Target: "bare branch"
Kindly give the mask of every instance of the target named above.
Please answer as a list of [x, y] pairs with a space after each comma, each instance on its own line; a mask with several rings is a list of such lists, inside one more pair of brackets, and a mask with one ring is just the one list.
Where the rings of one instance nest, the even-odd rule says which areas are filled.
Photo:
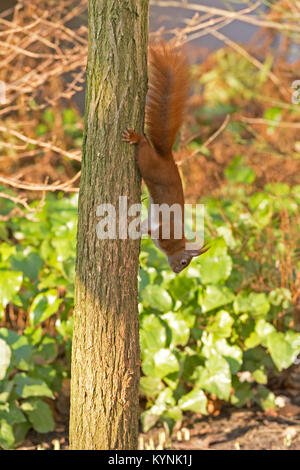
[[227, 18], [234, 18], [234, 19], [261, 27], [269, 28], [278, 30], [283, 31], [295, 32], [300, 33], [300, 28], [297, 24], [293, 23], [282, 23], [271, 21], [264, 20], [259, 17], [252, 15], [247, 15], [236, 12], [221, 9], [198, 4], [186, 3], [183, 4], [177, 1], [169, 0], [164, 1], [158, 0], [152, 0], [152, 5], [158, 6], [164, 8], [172, 7], [176, 7], [183, 8], [189, 10], [202, 12]]
[[22, 134], [18, 132], [3, 126], [0, 126], [0, 132], [7, 133], [11, 134], [12, 135], [29, 144], [37, 145], [37, 146], [51, 150], [61, 155], [69, 158], [72, 160], [81, 161], [81, 158], [78, 152], [74, 153], [68, 152], [50, 143], [45, 142], [27, 137]]
[[73, 178], [66, 182], [62, 183], [56, 182], [50, 185], [44, 184], [40, 184], [25, 182], [21, 182], [17, 180], [0, 176], [0, 182], [15, 188], [27, 190], [32, 191], [44, 191], [51, 192], [60, 191], [72, 193], [80, 190], [71, 186], [80, 176], [80, 172], [78, 172]]
[[242, 122], [245, 122], [251, 124], [265, 125], [282, 128], [291, 129], [300, 129], [300, 123], [294, 122], [289, 122], [268, 120], [261, 118], [250, 118], [242, 116], [241, 118], [240, 118]]
[[206, 148], [223, 132], [226, 128], [230, 120], [230, 116], [228, 113], [225, 119], [219, 129], [206, 140], [200, 148], [195, 150], [189, 155], [184, 159], [178, 162], [177, 163], [178, 166], [181, 166], [191, 159], [193, 157], [201, 153], [201, 148]]

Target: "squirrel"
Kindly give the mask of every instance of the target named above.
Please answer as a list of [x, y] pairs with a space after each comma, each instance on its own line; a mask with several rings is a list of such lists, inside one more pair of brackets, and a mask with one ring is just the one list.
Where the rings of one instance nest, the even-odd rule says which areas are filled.
[[[189, 67], [187, 59], [181, 48], [177, 49], [164, 42], [157, 45], [150, 45], [149, 50], [148, 68], [149, 78], [145, 118], [147, 136], [136, 133], [133, 129], [129, 128], [123, 132], [123, 141], [138, 146], [136, 157], [137, 163], [142, 177], [149, 190], [150, 196], [149, 213], [145, 231], [149, 233], [154, 243], [167, 257], [169, 265], [174, 272], [178, 273], [188, 266], [194, 256], [198, 256], [207, 251], [207, 247], [200, 247], [188, 242], [184, 235], [184, 196], [182, 183], [178, 168], [173, 157], [172, 150], [177, 134], [182, 123], [189, 92]], [[160, 206], [166, 204], [170, 209], [175, 203], [180, 209], [180, 216], [176, 218], [172, 212], [170, 218], [170, 224], [168, 236], [164, 238], [162, 218], [157, 219], [155, 226], [152, 208]]]

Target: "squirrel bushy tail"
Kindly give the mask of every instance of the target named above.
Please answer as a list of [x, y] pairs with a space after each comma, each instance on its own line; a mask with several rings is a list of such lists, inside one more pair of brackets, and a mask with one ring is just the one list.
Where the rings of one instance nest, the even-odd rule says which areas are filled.
[[166, 44], [160, 44], [149, 46], [149, 85], [146, 106], [146, 128], [147, 134], [157, 153], [163, 156], [167, 156], [170, 154], [178, 132], [183, 120], [185, 108], [189, 92], [189, 68], [187, 59], [183, 51]]

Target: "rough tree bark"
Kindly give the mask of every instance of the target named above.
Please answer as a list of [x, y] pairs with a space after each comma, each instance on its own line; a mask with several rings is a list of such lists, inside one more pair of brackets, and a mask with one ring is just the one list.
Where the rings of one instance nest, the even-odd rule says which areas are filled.
[[134, 160], [134, 149], [121, 141], [121, 133], [128, 125], [142, 132], [147, 81], [148, 0], [89, 0], [89, 49], [87, 67], [87, 81], [84, 142], [83, 148], [82, 174], [80, 183], [76, 275], [76, 302], [74, 316], [74, 330], [72, 360], [70, 443], [72, 449], [133, 449], [137, 447], [138, 419], [139, 366], [140, 362], [138, 329], [137, 284], [139, 241], [114, 239], [98, 240], [95, 227], [99, 221], [96, 216], [96, 207], [102, 203], [110, 203], [118, 207], [119, 196], [128, 196], [128, 205], [140, 202], [140, 179]]

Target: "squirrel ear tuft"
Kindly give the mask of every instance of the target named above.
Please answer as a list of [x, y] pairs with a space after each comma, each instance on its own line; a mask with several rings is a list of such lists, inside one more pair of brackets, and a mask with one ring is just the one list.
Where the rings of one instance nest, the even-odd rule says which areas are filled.
[[185, 250], [186, 254], [188, 254], [190, 256], [195, 257], [200, 255], [201, 254], [201, 250], [200, 249], [198, 250], [193, 250], [187, 249], [189, 250]]
[[209, 250], [209, 246], [205, 245], [199, 246], [199, 243], [189, 243], [187, 242], [185, 246], [185, 252], [189, 255], [193, 257], [199, 256]]

